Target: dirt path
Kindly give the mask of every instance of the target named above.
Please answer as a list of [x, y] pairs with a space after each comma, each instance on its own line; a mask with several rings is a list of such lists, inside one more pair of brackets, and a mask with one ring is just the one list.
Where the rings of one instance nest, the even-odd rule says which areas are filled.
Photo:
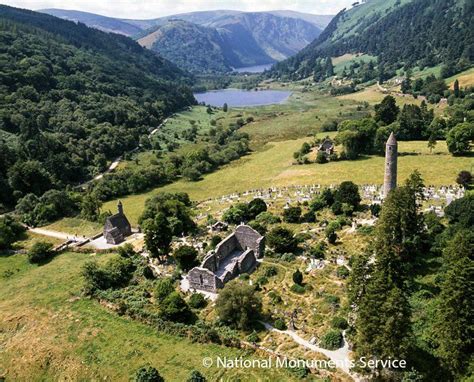
[[78, 240], [78, 238], [73, 234], [65, 233], [57, 231], [49, 230], [38, 228], [28, 228], [28, 231], [41, 235], [55, 238], [65, 240], [74, 240], [74, 239]]

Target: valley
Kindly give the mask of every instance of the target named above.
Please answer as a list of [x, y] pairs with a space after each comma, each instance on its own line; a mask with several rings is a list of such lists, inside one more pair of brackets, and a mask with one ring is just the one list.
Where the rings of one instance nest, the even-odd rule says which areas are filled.
[[[0, 226], [0, 381], [81, 381], [188, 382], [233, 381], [394, 382], [469, 381], [472, 376], [474, 205], [474, 126], [473, 7], [466, 0], [367, 0], [348, 4], [344, 10], [315, 4], [311, 14], [294, 5], [294, 10], [259, 11], [256, 5], [237, 12], [166, 4], [176, 11], [139, 19], [132, 11], [129, 18], [109, 17], [84, 10], [46, 9], [38, 12], [0, 5]], [[336, 10], [334, 18], [315, 10]]]

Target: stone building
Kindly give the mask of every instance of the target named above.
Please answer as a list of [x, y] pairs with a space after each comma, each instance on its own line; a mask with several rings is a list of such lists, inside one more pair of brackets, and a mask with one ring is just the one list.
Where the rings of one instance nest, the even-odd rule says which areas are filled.
[[126, 237], [132, 235], [131, 226], [127, 218], [123, 212], [123, 205], [119, 200], [118, 205], [118, 213], [107, 218], [105, 222], [103, 234], [108, 244], [119, 244], [124, 241]]
[[325, 138], [318, 148], [318, 152], [322, 152], [328, 157], [332, 154], [334, 153], [334, 144], [332, 140], [328, 138]]
[[389, 137], [386, 143], [385, 158], [385, 164], [384, 187], [383, 195], [386, 198], [390, 191], [397, 187], [397, 169], [398, 149], [398, 145], [397, 141], [393, 132], [392, 132]]
[[207, 254], [200, 266], [194, 268], [189, 271], [188, 276], [189, 286], [193, 289], [202, 290], [215, 293], [218, 289], [223, 288], [225, 283], [243, 273], [247, 273], [253, 271], [257, 264], [257, 259], [263, 257], [265, 245], [265, 238], [252, 228], [246, 225], [241, 225], [236, 228], [235, 232], [229, 235], [218, 244], [215, 249]]

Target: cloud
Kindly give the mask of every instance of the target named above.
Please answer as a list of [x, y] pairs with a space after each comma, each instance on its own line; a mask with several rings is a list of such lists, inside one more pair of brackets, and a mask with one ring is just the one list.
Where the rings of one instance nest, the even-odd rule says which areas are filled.
[[3, 4], [35, 10], [49, 8], [71, 9], [91, 12], [114, 17], [144, 19], [170, 15], [174, 14], [206, 10], [227, 9], [247, 11], [290, 10], [316, 14], [334, 14], [343, 8], [349, 6], [355, 0], [146, 0], [66, 0], [4, 0]]

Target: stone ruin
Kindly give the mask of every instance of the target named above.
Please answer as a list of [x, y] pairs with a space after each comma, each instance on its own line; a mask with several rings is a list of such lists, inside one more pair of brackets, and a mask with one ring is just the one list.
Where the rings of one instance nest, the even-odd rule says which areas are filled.
[[263, 257], [265, 246], [265, 238], [255, 230], [246, 225], [239, 225], [235, 231], [224, 239], [216, 246], [215, 250], [208, 253], [201, 265], [190, 270], [187, 276], [190, 288], [215, 293], [220, 289], [224, 287], [225, 283], [233, 279], [243, 273], [248, 273], [254, 270], [257, 264], [257, 259]]

